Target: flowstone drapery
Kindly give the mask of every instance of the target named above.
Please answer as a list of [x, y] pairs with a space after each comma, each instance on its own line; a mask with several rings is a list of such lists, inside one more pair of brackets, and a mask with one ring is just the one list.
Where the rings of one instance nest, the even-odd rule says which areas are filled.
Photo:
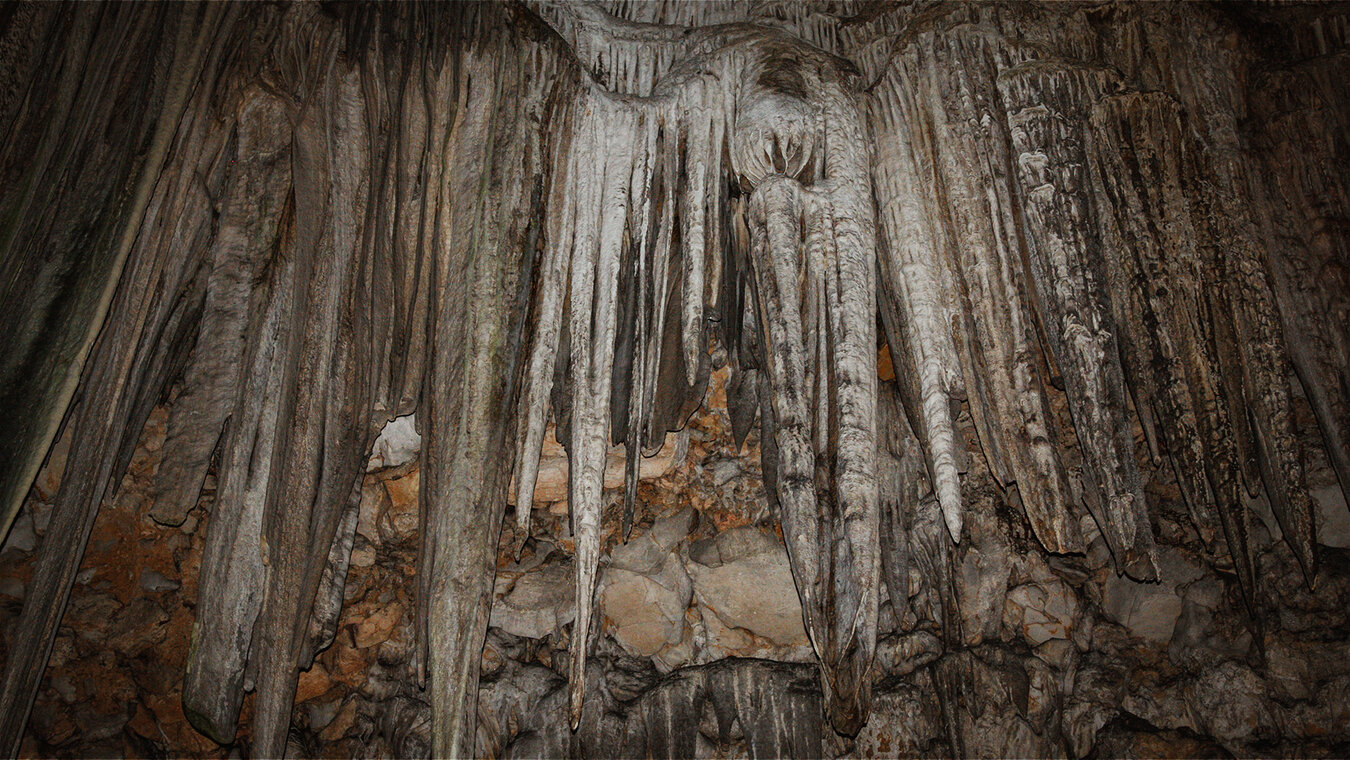
[[[1252, 10], [1272, 45], [1220, 7], [1010, 3], [630, 4], [534, 3], [432, 5], [24, 5], [0, 15], [0, 216], [0, 327], [13, 341], [0, 360], [4, 423], [0, 497], [6, 531], [61, 428], [75, 441], [0, 689], [0, 740], [16, 752], [98, 506], [117, 485], [151, 407], [177, 386], [151, 516], [167, 526], [183, 523], [210, 471], [217, 477], [182, 699], [194, 727], [224, 745], [234, 739], [245, 694], [254, 690], [253, 752], [283, 755], [299, 673], [335, 638], [369, 450], [386, 421], [416, 411], [425, 437], [414, 670], [429, 695], [435, 756], [471, 755], [500, 524], [513, 500], [523, 543], [549, 422], [568, 451], [577, 612], [570, 633], [570, 728], [584, 722], [609, 446], [626, 446], [625, 534], [635, 505], [640, 467], [703, 401], [713, 369], [728, 368], [727, 404], [738, 445], [759, 419], [765, 489], [782, 530], [830, 726], [854, 736], [869, 718], [882, 599], [903, 619], [913, 596], [949, 651], [964, 645], [952, 552], [970, 536], [962, 477], [970, 455], [957, 423], [967, 414], [994, 482], [1047, 554], [1082, 555], [1099, 534], [1119, 575], [1151, 582], [1161, 573], [1134, 427], [1154, 465], [1169, 464], [1206, 551], [1227, 556], [1253, 618], [1258, 584], [1246, 497], [1264, 494], [1309, 585], [1318, 575], [1316, 523], [1293, 406], [1307, 397], [1341, 488], [1350, 488], [1350, 351], [1347, 336], [1345, 14], [1323, 7]], [[955, 753], [961, 673], [949, 661], [934, 668]], [[711, 670], [667, 690], [706, 690], [754, 676]], [[800, 751], [805, 735], [783, 735], [763, 752]], [[782, 708], [796, 714], [817, 704], [800, 693]]]

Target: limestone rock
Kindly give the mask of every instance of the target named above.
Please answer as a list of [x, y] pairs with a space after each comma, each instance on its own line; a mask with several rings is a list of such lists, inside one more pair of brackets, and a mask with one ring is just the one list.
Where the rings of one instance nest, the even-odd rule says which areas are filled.
[[110, 713], [101, 713], [89, 705], [77, 706], [74, 713], [74, 719], [82, 741], [95, 742], [111, 738], [119, 734], [135, 713], [136, 707], [135, 702], [129, 702]]
[[[539, 463], [535, 489], [533, 498], [536, 503], [552, 503], [566, 500], [568, 496], [568, 467], [565, 453], [557, 456], [541, 456]], [[515, 484], [513, 483], [509, 493], [515, 493]], [[610, 485], [606, 477], [606, 486]]]
[[712, 472], [714, 484], [719, 487], [725, 485], [741, 474], [741, 466], [739, 462], [731, 459], [717, 461], [712, 467]]
[[1053, 639], [1069, 639], [1075, 626], [1078, 608], [1077, 599], [1068, 585], [1058, 580], [1041, 584], [1029, 583], [1017, 586], [1008, 592], [1003, 610], [1003, 619], [1006, 626], [1017, 633], [1034, 647]]
[[962, 586], [961, 603], [961, 613], [967, 644], [977, 644], [989, 638], [995, 638], [1002, 619], [1010, 569], [1007, 554], [992, 551], [984, 552], [972, 547], [967, 553], [960, 569]]
[[124, 657], [134, 658], [163, 641], [167, 633], [165, 625], [169, 620], [169, 614], [158, 604], [150, 598], [139, 598], [132, 602], [125, 610], [116, 616], [108, 629], [107, 645]]
[[26, 592], [25, 584], [17, 578], [7, 577], [0, 580], [0, 596], [6, 596], [19, 601], [24, 599]]
[[696, 514], [692, 508], [685, 509], [657, 520], [650, 529], [613, 549], [610, 563], [601, 580], [599, 594], [600, 605], [616, 640], [629, 654], [646, 657], [666, 652], [663, 662], [668, 668], [687, 659], [689, 653], [676, 647], [687, 638], [685, 614], [692, 597], [692, 586], [682, 561], [672, 550], [689, 532]]
[[745, 526], [730, 529], [722, 532], [712, 538], [697, 542], [690, 549], [690, 557], [694, 562], [707, 567], [718, 567], [748, 557], [760, 554], [771, 554], [780, 549], [786, 555], [786, 550], [773, 538], [753, 527]]
[[873, 695], [872, 717], [855, 739], [854, 757], [921, 757], [934, 755], [933, 745], [941, 732], [941, 720], [936, 709], [936, 702], [927, 697], [918, 685], [904, 684], [891, 691], [884, 691]]
[[697, 512], [691, 507], [686, 507], [678, 512], [656, 520], [648, 534], [652, 539], [662, 550], [667, 551], [671, 550], [690, 533], [697, 517]]
[[755, 648], [755, 638], [745, 629], [729, 627], [709, 607], [699, 604], [697, 608], [699, 613], [699, 624], [696, 639], [698, 651], [702, 655], [701, 659], [707, 661], [736, 656], [743, 656]]
[[388, 640], [402, 620], [404, 611], [403, 605], [397, 602], [378, 606], [367, 616], [357, 622], [353, 634], [353, 643], [359, 649], [363, 649], [381, 644]]
[[799, 645], [807, 642], [802, 620], [800, 603], [784, 547], [754, 527], [746, 526], [725, 531], [707, 543], [691, 549], [689, 571], [698, 600], [710, 609], [728, 626], [747, 630], [781, 645]]
[[901, 636], [889, 637], [878, 642], [877, 649], [877, 665], [883, 672], [893, 676], [905, 676], [937, 659], [943, 653], [943, 645], [936, 635], [928, 631], [919, 630]]
[[645, 574], [657, 571], [666, 561], [669, 555], [669, 550], [663, 550], [650, 534], [643, 534], [615, 547], [611, 553], [611, 561], [609, 567], [616, 570], [624, 570], [639, 574]]
[[15, 519], [8, 534], [0, 548], [0, 552], [16, 551], [22, 553], [29, 553], [33, 551], [37, 542], [34, 522], [32, 514], [25, 510]]
[[655, 654], [651, 660], [659, 672], [667, 673], [684, 665], [689, 664], [693, 656], [693, 631], [687, 624], [684, 628], [684, 634], [680, 640], [673, 644], [668, 644]]
[[309, 728], [314, 731], [321, 731], [332, 723], [342, 706], [341, 700], [333, 700], [329, 701], [314, 701], [307, 704], [306, 709]]
[[980, 706], [967, 717], [963, 717], [963, 732], [967, 753], [974, 757], [1055, 757], [1062, 754], [1053, 738], [1037, 731], [1033, 721], [1032, 678], [1027, 672], [1021, 659], [1004, 655], [1002, 650], [991, 649], [979, 657], [967, 654], [962, 656], [971, 676], [969, 686]]
[[368, 540], [362, 540], [355, 543], [350, 556], [350, 567], [364, 568], [373, 566], [377, 559], [377, 554], [376, 550]]
[[488, 624], [514, 635], [536, 639], [549, 635], [573, 620], [575, 615], [572, 566], [570, 562], [558, 562], [544, 565], [513, 579], [500, 576]]
[[156, 593], [173, 590], [180, 588], [181, 582], [169, 578], [159, 572], [149, 568], [145, 568], [141, 572], [139, 578], [139, 587], [149, 593]]
[[416, 428], [415, 414], [394, 418], [384, 426], [372, 447], [371, 455], [366, 468], [367, 472], [403, 465], [416, 459], [421, 449], [422, 439]]
[[1346, 497], [1337, 485], [1332, 484], [1321, 488], [1313, 489], [1310, 492], [1317, 509], [1317, 541], [1324, 546], [1339, 548], [1350, 548], [1350, 510], [1347, 506]]
[[1172, 636], [1174, 627], [1183, 607], [1183, 601], [1169, 586], [1158, 583], [1141, 583], [1122, 576], [1111, 574], [1104, 582], [1102, 588], [1102, 610], [1106, 617], [1123, 626], [1133, 635], [1155, 643], [1166, 643]]
[[1280, 636], [1269, 637], [1266, 643], [1266, 675], [1278, 693], [1289, 699], [1305, 700], [1311, 697], [1316, 683], [1308, 657], [1308, 652], [1301, 647], [1292, 646]]
[[1192, 554], [1176, 547], [1167, 547], [1158, 553], [1159, 581], [1161, 585], [1175, 589], [1195, 582], [1207, 576], [1209, 573]]
[[[568, 460], [565, 450], [554, 442], [550, 429], [540, 456], [533, 499], [534, 503], [553, 503], [568, 499]], [[668, 441], [653, 457], [643, 457], [639, 467], [639, 477], [642, 481], [661, 477], [671, 469], [675, 459], [674, 443]], [[607, 452], [604, 476], [604, 488], [609, 489], [620, 488], [624, 484], [626, 458], [623, 446], [613, 446]], [[513, 480], [509, 493], [516, 494], [516, 488]]]
[[678, 644], [683, 637], [685, 626], [684, 615], [693, 594], [692, 584], [677, 556], [668, 555], [654, 572], [644, 574], [616, 567], [609, 567], [602, 577], [599, 597], [601, 609], [611, 625], [614, 637], [626, 651], [636, 656], [649, 657], [670, 645]]
[[627, 570], [640, 574], [646, 574], [658, 571], [666, 561], [672, 549], [690, 533], [696, 513], [692, 508], [686, 508], [677, 513], [658, 519], [648, 531], [635, 536], [625, 543], [615, 546], [611, 553], [610, 567]]
[[[315, 664], [309, 670], [300, 672], [295, 699], [297, 705], [324, 695], [332, 687], [332, 682], [326, 669], [321, 665]], [[336, 704], [328, 716], [329, 720], [336, 715]]]
[[1195, 717], [1195, 728], [1212, 737], [1236, 754], [1242, 754], [1245, 741], [1254, 736], [1271, 733], [1277, 725], [1278, 718], [1275, 705], [1269, 701], [1265, 684], [1252, 669], [1236, 661], [1228, 661], [1203, 674], [1184, 688], [1188, 712]]
[[38, 477], [33, 484], [34, 493], [40, 501], [50, 503], [57, 494], [69, 455], [72, 437], [68, 430], [57, 439], [49, 453], [46, 462], [38, 473]]
[[378, 545], [380, 538], [378, 526], [379, 519], [382, 513], [387, 510], [390, 502], [389, 492], [378, 477], [366, 477], [363, 482], [358, 514], [357, 534]]
[[419, 508], [420, 470], [414, 469], [400, 477], [384, 481], [384, 486], [389, 498], [380, 516], [377, 526], [382, 541], [403, 541], [415, 536], [420, 527]]
[[1192, 601], [1189, 597], [1184, 600], [1183, 610], [1176, 621], [1168, 649], [1168, 657], [1173, 664], [1193, 672], [1199, 672], [1213, 668], [1226, 661], [1243, 659], [1252, 648], [1252, 637], [1246, 626], [1223, 624], [1220, 615], [1213, 609]]
[[347, 700], [340, 708], [336, 714], [322, 730], [320, 737], [331, 742], [344, 736], [357, 720], [357, 700]]

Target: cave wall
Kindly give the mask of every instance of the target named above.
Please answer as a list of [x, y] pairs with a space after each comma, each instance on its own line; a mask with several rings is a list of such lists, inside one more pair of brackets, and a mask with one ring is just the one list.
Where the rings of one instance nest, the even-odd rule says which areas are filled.
[[[1257, 640], [1246, 619], [1229, 558], [1205, 552], [1170, 472], [1149, 472], [1148, 493], [1155, 507], [1164, 581], [1151, 585], [1116, 576], [1100, 538], [1085, 557], [1048, 557], [975, 456], [969, 472], [972, 531], [954, 577], [968, 641], [950, 646], [922, 605], [932, 588], [913, 578], [913, 604], [898, 612], [888, 591], [882, 603], [874, 714], [851, 746], [828, 731], [809, 738], [825, 748], [804, 756], [947, 756], [953, 753], [943, 711], [955, 708], [967, 756], [1224, 757], [1291, 753], [1337, 757], [1345, 747], [1346, 643], [1350, 526], [1325, 459], [1308, 467], [1321, 511], [1324, 566], [1316, 592], [1309, 592], [1268, 508], [1257, 502], [1256, 556], [1267, 582], [1257, 601], [1265, 625]], [[756, 433], [737, 448], [721, 401], [725, 372], [714, 377], [709, 406], [645, 468], [632, 537], [625, 548], [619, 508], [606, 516], [592, 700], [602, 705], [576, 735], [567, 727], [565, 666], [574, 601], [566, 497], [565, 452], [555, 443], [545, 450], [530, 539], [515, 559], [515, 518], [508, 507], [496, 560], [493, 613], [481, 659], [476, 754], [535, 758], [587, 751], [606, 756], [626, 747], [622, 727], [642, 719], [643, 730], [689, 700], [700, 705], [686, 736], [697, 756], [742, 756], [750, 752], [742, 725], [731, 719], [725, 737], [694, 686], [670, 679], [689, 669], [747, 661], [742, 679], [775, 695], [796, 681], [820, 697], [786, 556], [762, 485]], [[226, 756], [232, 751], [196, 732], [183, 713], [181, 694], [206, 536], [219, 483], [209, 474], [201, 498], [178, 528], [154, 523], [149, 493], [161, 468], [171, 400], [151, 413], [117, 497], [102, 506], [48, 663], [23, 745], [23, 756]], [[421, 756], [430, 751], [430, 705], [413, 678], [421, 443], [404, 431], [378, 445], [365, 474], [340, 615], [332, 643], [299, 678], [287, 748], [288, 757]], [[12, 632], [32, 572], [34, 549], [47, 530], [66, 447], [62, 441], [0, 555], [3, 629]], [[960, 663], [970, 677], [949, 708], [934, 683], [942, 662]], [[245, 697], [234, 747], [250, 754], [253, 698]], [[1310, 446], [1318, 441], [1309, 406], [1299, 403], [1300, 429]], [[615, 450], [609, 475], [615, 507], [621, 495], [621, 453]], [[972, 455], [979, 453], [973, 425], [965, 418], [960, 429]], [[761, 675], [763, 659], [798, 670]], [[818, 712], [803, 724], [824, 726]]]
[[[13, 5], [0, 14], [2, 324], [11, 341], [1, 361], [6, 644], [0, 734], [14, 752], [214, 754], [237, 740], [252, 754], [894, 754], [1056, 755], [1344, 752], [1349, 406], [1345, 5], [831, 3], [587, 5]], [[393, 445], [379, 431], [415, 411], [420, 442]]]

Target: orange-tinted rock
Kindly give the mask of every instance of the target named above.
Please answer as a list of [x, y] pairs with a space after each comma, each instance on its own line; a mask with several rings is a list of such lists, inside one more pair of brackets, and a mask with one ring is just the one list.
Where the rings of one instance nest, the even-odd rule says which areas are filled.
[[389, 499], [379, 521], [379, 529], [383, 540], [403, 541], [415, 535], [420, 527], [418, 505], [420, 485], [420, 470], [415, 468], [402, 476], [383, 482]]
[[333, 684], [325, 668], [320, 663], [316, 663], [307, 671], [301, 671], [298, 681], [294, 702], [299, 704], [327, 693]]
[[[568, 462], [565, 449], [554, 441], [551, 427], [545, 435], [545, 444], [541, 449], [533, 501], [536, 505], [564, 501], [568, 498]], [[674, 462], [675, 440], [672, 435], [653, 457], [643, 457], [639, 470], [639, 480], [652, 480], [662, 477], [669, 472]], [[624, 446], [612, 446], [607, 454], [604, 484], [607, 489], [620, 488], [625, 482], [626, 454]], [[514, 502], [516, 487], [513, 479], [509, 492], [510, 500]]]
[[388, 490], [381, 479], [375, 476], [367, 476], [363, 482], [358, 516], [357, 533], [370, 541], [378, 544], [380, 537], [377, 526], [380, 516], [388, 507], [391, 500]]
[[335, 741], [344, 737], [354, 724], [357, 716], [357, 706], [355, 700], [348, 700], [342, 707], [334, 718], [320, 733], [320, 738], [327, 742]]
[[370, 656], [374, 650], [361, 650], [356, 648], [353, 642], [352, 630], [349, 626], [346, 630], [340, 630], [335, 642], [322, 658], [332, 680], [355, 688], [366, 682], [365, 669], [370, 663]]
[[355, 623], [353, 631], [353, 645], [360, 650], [382, 643], [390, 638], [394, 630], [403, 617], [404, 607], [398, 603], [393, 603], [377, 607], [365, 618]]
[[112, 626], [107, 644], [122, 657], [133, 658], [162, 642], [167, 636], [166, 624], [171, 617], [155, 602], [147, 597], [134, 600], [119, 616]]
[[38, 499], [48, 502], [53, 500], [59, 488], [69, 454], [71, 437], [70, 430], [66, 430], [56, 442], [50, 451], [46, 461], [33, 485], [33, 490]]
[[40, 700], [33, 708], [33, 715], [30, 719], [29, 728], [41, 741], [49, 745], [61, 745], [73, 737], [77, 730], [73, 715], [73, 711], [69, 706]]

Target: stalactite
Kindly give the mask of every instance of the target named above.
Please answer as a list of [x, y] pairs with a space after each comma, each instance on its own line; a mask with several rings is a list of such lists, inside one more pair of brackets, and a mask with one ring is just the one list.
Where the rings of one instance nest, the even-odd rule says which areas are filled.
[[[432, 714], [434, 756], [461, 756], [472, 752], [478, 669], [490, 607], [496, 544], [513, 464], [507, 441], [524, 354], [521, 320], [515, 317], [528, 306], [535, 255], [531, 227], [542, 205], [543, 145], [533, 119], [543, 116], [554, 78], [536, 67], [538, 42], [518, 37], [502, 23], [500, 7], [466, 7], [458, 29], [461, 60], [442, 70], [457, 101], [439, 160], [444, 162], [436, 187], [438, 207], [445, 210], [436, 219], [432, 281], [435, 316], [429, 337], [431, 353], [424, 392], [429, 413], [422, 501], [425, 522], [421, 551], [422, 596], [420, 603]], [[480, 34], [493, 34], [506, 52], [471, 42]]]
[[[80, 246], [79, 226], [89, 221], [71, 209], [75, 229], [61, 232], [57, 257], [32, 259], [49, 265], [63, 256], [85, 256], [78, 277], [93, 276], [72, 300], [65, 300], [56, 338], [68, 349], [84, 341], [89, 319], [101, 324], [97, 311], [106, 311], [113, 329], [102, 331], [84, 361], [60, 350], [41, 359], [50, 364], [33, 375], [5, 380], [6, 405], [26, 397], [40, 406], [33, 419], [44, 420], [44, 405], [71, 427], [75, 450], [37, 566], [14, 648], [9, 651], [0, 699], [0, 740], [9, 754], [16, 753], [79, 562], [100, 503], [125, 470], [139, 430], [166, 380], [180, 370], [200, 306], [202, 282], [195, 257], [208, 243], [211, 191], [219, 189], [219, 127], [204, 117], [222, 47], [221, 35], [232, 15], [218, 10], [200, 14], [187, 11], [164, 18], [134, 14], [108, 20], [89, 49], [96, 78], [118, 75], [129, 78], [130, 86], [119, 98], [94, 99], [105, 107], [143, 110], [144, 120], [130, 124], [120, 137], [139, 143], [144, 151], [139, 168], [122, 164], [120, 174], [102, 169], [103, 178], [122, 190], [95, 185], [90, 196], [65, 188], [74, 203], [100, 202], [106, 190], [120, 194], [125, 216], [109, 215]], [[67, 384], [63, 371], [89, 388], [108, 389], [84, 398], [67, 411], [58, 406], [71, 400], [51, 396]], [[47, 446], [40, 438], [6, 443], [7, 463], [22, 464], [24, 451]], [[114, 54], [129, 38], [143, 41], [151, 54], [135, 61]], [[150, 73], [157, 66], [172, 66], [173, 76], [157, 80]], [[35, 431], [22, 426], [6, 429], [25, 437]], [[92, 13], [77, 14], [77, 24], [93, 23]], [[12, 252], [23, 248], [6, 247], [8, 264], [20, 261]], [[87, 146], [77, 139], [68, 150]], [[114, 61], [130, 68], [113, 70]]]
[[896, 167], [892, 172], [874, 173], [881, 223], [887, 240], [886, 255], [879, 259], [882, 281], [897, 289], [887, 303], [903, 311], [885, 313], [888, 332], [893, 342], [892, 358], [900, 357], [909, 408], [918, 419], [947, 528], [954, 541], [960, 541], [962, 519], [955, 436], [950, 397], [960, 394], [957, 378], [959, 371], [949, 320], [943, 305], [946, 300], [933, 264], [938, 261], [936, 240], [916, 189], [921, 185], [910, 142], [901, 132], [906, 126], [893, 98], [904, 97], [892, 90], [873, 100], [873, 130], [879, 150], [883, 152], [882, 165]]
[[1184, 145], [1177, 105], [1163, 94], [1133, 94], [1102, 99], [1092, 113], [1095, 193], [1102, 201], [1106, 277], [1115, 295], [1113, 305], [1137, 406], [1156, 407], [1158, 419], [1169, 421], [1160, 429], [1196, 526], [1212, 532], [1216, 510], [1247, 598], [1255, 593], [1255, 570], [1249, 538], [1249, 513], [1241, 501], [1228, 401], [1222, 396], [1212, 345], [1201, 311], [1201, 266], [1183, 188]]
[[[989, 40], [986, 29], [967, 24], [950, 30], [941, 41], [925, 37], [897, 67], [895, 76], [883, 81], [874, 103], [898, 132], [878, 140], [884, 147], [892, 139], [909, 144], [919, 171], [910, 188], [917, 188], [920, 177], [933, 176], [942, 192], [930, 195], [910, 189], [906, 193], [928, 201], [921, 213], [936, 221], [934, 260], [945, 265], [956, 289], [946, 301], [961, 303], [957, 320], [965, 361], [961, 362], [972, 414], [991, 468], [1004, 486], [1016, 485], [1022, 506], [1043, 545], [1052, 552], [1080, 551], [1083, 547], [1074, 506], [1075, 501], [1062, 460], [1038, 359], [1040, 352], [1027, 288], [1022, 284], [1021, 245], [1010, 178], [1007, 135], [996, 85], [997, 63], [1007, 53]], [[897, 157], [889, 177], [904, 178], [906, 162]]]
[[313, 610], [306, 625], [305, 637], [297, 664], [303, 671], [311, 668], [316, 654], [327, 648], [334, 641], [345, 598], [344, 591], [349, 570], [359, 516], [361, 489], [358, 482], [343, 509], [341, 520], [338, 524], [323, 567], [323, 572], [315, 597]]
[[549, 411], [555, 363], [558, 353], [563, 319], [561, 311], [570, 278], [572, 236], [576, 214], [574, 193], [569, 182], [586, 168], [579, 165], [592, 137], [589, 133], [572, 131], [581, 129], [585, 124], [574, 120], [572, 109], [566, 109], [555, 128], [575, 149], [566, 151], [555, 145], [555, 158], [550, 180], [548, 245], [544, 249], [539, 269], [540, 285], [538, 325], [534, 332], [529, 363], [524, 376], [521, 394], [521, 407], [518, 411], [516, 493], [517, 520], [521, 532], [528, 535], [530, 524], [530, 510], [536, 482], [539, 451], [542, 445]]
[[602, 101], [587, 105], [596, 155], [602, 162], [600, 169], [579, 185], [578, 214], [570, 288], [570, 346], [569, 369], [572, 379], [571, 445], [569, 449], [569, 504], [573, 512], [573, 532], [577, 539], [576, 596], [578, 610], [572, 640], [570, 715], [574, 730], [580, 722], [587, 646], [599, 559], [602, 494], [608, 444], [613, 351], [616, 326], [615, 306], [618, 269], [630, 195], [631, 162], [646, 158], [635, 154], [632, 136], [634, 114], [619, 106], [610, 108]]
[[253, 285], [262, 279], [273, 252], [290, 182], [290, 132], [284, 116], [285, 103], [259, 86], [244, 95], [239, 117], [234, 174], [221, 201], [218, 229], [208, 260], [210, 269], [198, 346], [184, 376], [183, 389], [171, 418], [164, 474], [157, 482], [155, 519], [166, 524], [180, 525], [196, 500], [227, 419], [233, 413], [241, 386], [240, 366], [248, 336]]
[[1100, 243], [1084, 169], [1084, 105], [1104, 90], [1103, 73], [1054, 62], [1026, 62], [1001, 73], [999, 80], [1016, 158], [1019, 199], [1026, 213], [1030, 271], [1050, 350], [1062, 372], [1084, 460], [1084, 496], [1111, 547], [1119, 569], [1143, 580], [1156, 578], [1153, 538], [1131, 441], [1127, 402], [1107, 293], [1093, 253]]
[[[370, 352], [374, 349], [363, 329], [368, 323], [363, 312], [371, 300], [361, 297], [359, 283], [368, 247], [363, 243], [369, 142], [357, 68], [343, 69], [343, 61], [335, 59], [318, 92], [323, 100], [301, 107], [318, 112], [314, 132], [307, 131], [309, 112], [301, 116], [296, 129], [296, 156], [326, 156], [326, 165], [297, 160], [295, 196], [317, 200], [323, 207], [307, 215], [297, 206], [296, 253], [298, 260], [312, 259], [305, 276], [309, 291], [303, 309], [305, 332], [295, 335], [300, 362], [294, 381], [295, 395], [286, 399], [287, 449], [278, 461], [281, 486], [272, 498], [287, 507], [267, 509], [264, 522], [264, 559], [268, 577], [255, 631], [254, 649], [258, 664], [256, 743], [263, 755], [283, 752], [309, 614], [347, 498], [361, 474], [376, 431], [370, 423]], [[323, 220], [322, 229], [306, 229], [301, 219]]]
[[[227, 488], [221, 512], [237, 516], [239, 533], [212, 534], [218, 550], [237, 558], [243, 573], [211, 583], [204, 595], [210, 604], [197, 622], [201, 631], [224, 630], [225, 639], [204, 632], [215, 644], [198, 647], [191, 662], [185, 701], [198, 723], [213, 736], [232, 736], [242, 692], [239, 671], [220, 673], [220, 662], [235, 664], [246, 658], [245, 679], [259, 690], [257, 742], [271, 754], [283, 752], [298, 669], [306, 650], [310, 615], [342, 514], [371, 438], [367, 394], [370, 340], [352, 332], [364, 324], [352, 284], [363, 262], [361, 237], [368, 142], [359, 131], [365, 123], [355, 70], [339, 75], [333, 31], [301, 8], [286, 19], [294, 39], [305, 46], [277, 53], [292, 130], [295, 211], [287, 242], [293, 258], [276, 269], [283, 274], [268, 316], [276, 330], [261, 333], [270, 344], [255, 346], [254, 375], [245, 383], [270, 389], [269, 394], [243, 394], [236, 420], [256, 419], [266, 465], [257, 461], [257, 441], [248, 434], [232, 439], [231, 468], [225, 470], [224, 479], [246, 478], [240, 489]], [[344, 147], [330, 152], [329, 141], [341, 141]]]
[[1350, 491], [1350, 409], [1343, 396], [1350, 383], [1350, 256], [1345, 235], [1336, 231], [1350, 212], [1350, 190], [1342, 173], [1335, 170], [1346, 156], [1347, 106], [1343, 87], [1338, 86], [1346, 71], [1344, 13], [1326, 18], [1313, 14], [1294, 28], [1290, 47], [1298, 52], [1290, 66], [1262, 72], [1251, 98], [1256, 117], [1262, 124], [1255, 139], [1263, 164], [1264, 191], [1258, 181], [1252, 192], [1269, 211], [1265, 247], [1272, 285], [1291, 362], [1316, 415], [1342, 491]]
[[[1142, 34], [1131, 46], [1139, 50], [1125, 68], [1138, 78], [1141, 89], [1158, 88], [1175, 96], [1187, 118], [1187, 196], [1202, 266], [1207, 325], [1213, 331], [1223, 395], [1233, 410], [1232, 430], [1239, 461], [1241, 480], [1252, 495], [1265, 491], [1309, 582], [1315, 573], [1315, 543], [1312, 506], [1303, 477], [1301, 448], [1289, 424], [1292, 401], [1288, 382], [1290, 359], [1286, 345], [1297, 341], [1280, 334], [1279, 316], [1271, 290], [1276, 277], [1261, 251], [1260, 228], [1267, 206], [1254, 193], [1249, 162], [1244, 158], [1236, 113], [1247, 108], [1246, 97], [1233, 65], [1237, 54], [1220, 43], [1206, 13], [1185, 17], [1165, 12], [1141, 15]], [[1197, 29], [1196, 45], [1168, 48], [1153, 30], [1180, 23]]]
[[912, 518], [906, 506], [918, 503], [929, 490], [926, 471], [918, 442], [904, 413], [895, 384], [884, 380], [878, 389], [878, 479], [880, 514], [879, 542], [882, 570], [894, 614], [902, 620], [910, 609], [911, 588], [915, 581], [910, 575], [913, 563], [909, 537]]

